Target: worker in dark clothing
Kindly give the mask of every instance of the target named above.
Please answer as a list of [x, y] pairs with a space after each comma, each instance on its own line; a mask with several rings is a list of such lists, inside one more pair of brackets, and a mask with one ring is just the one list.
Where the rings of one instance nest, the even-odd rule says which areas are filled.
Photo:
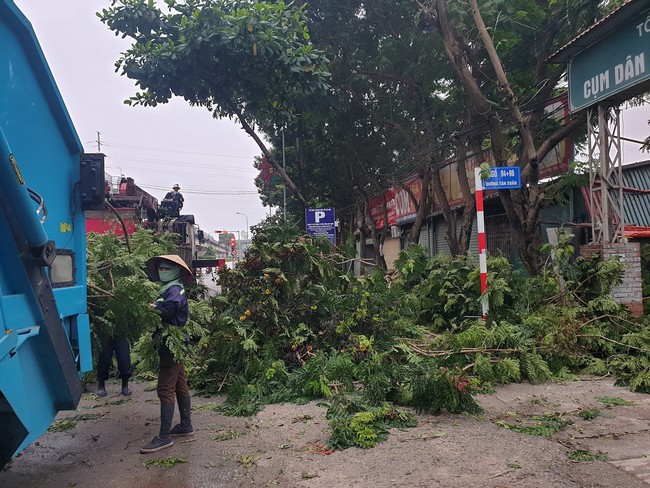
[[177, 183], [172, 187], [173, 191], [168, 192], [165, 197], [165, 199], [170, 199], [175, 201], [178, 205], [179, 210], [183, 209], [184, 198], [182, 194], [180, 192], [180, 187]]
[[[160, 400], [160, 428], [158, 436], [140, 449], [143, 454], [156, 452], [173, 446], [172, 436], [190, 436], [195, 433], [191, 421], [191, 397], [187, 383], [184, 365], [182, 361], [174, 357], [167, 345], [163, 342], [159, 347], [159, 356], [160, 362], [158, 376], [157, 394]], [[193, 280], [193, 274], [178, 255], [162, 255], [150, 259], [147, 263], [150, 278], [154, 281], [161, 281], [161, 286], [158, 299], [152, 305], [161, 315], [161, 328], [168, 327], [182, 327], [188, 321], [188, 301], [185, 293], [184, 284], [191, 284]], [[172, 428], [172, 424], [175, 406], [175, 402], [179, 403], [180, 423]]]
[[113, 353], [115, 353], [119, 374], [122, 381], [121, 393], [126, 396], [130, 396], [132, 392], [127, 384], [132, 374], [131, 367], [130, 346], [128, 340], [118, 337], [105, 337], [102, 341], [102, 345], [98, 360], [97, 369], [97, 375], [98, 385], [96, 394], [100, 397], [105, 397], [107, 393], [105, 386], [105, 381], [109, 378], [112, 361]]

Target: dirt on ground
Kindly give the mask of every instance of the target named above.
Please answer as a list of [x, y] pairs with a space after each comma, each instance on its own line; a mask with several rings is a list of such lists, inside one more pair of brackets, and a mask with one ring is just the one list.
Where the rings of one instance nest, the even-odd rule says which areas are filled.
[[[418, 415], [418, 427], [392, 431], [387, 441], [369, 449], [351, 449], [330, 452], [327, 448], [329, 434], [324, 407], [316, 403], [271, 405], [252, 418], [227, 417], [209, 408], [223, 399], [193, 397], [193, 420], [196, 432], [193, 439], [176, 439], [173, 447], [150, 455], [141, 455], [138, 450], [157, 433], [159, 406], [154, 388], [147, 382], [134, 383], [132, 397], [119, 396], [119, 384], [109, 385], [109, 396], [102, 399], [91, 393], [85, 394], [77, 411], [61, 413], [51, 430], [22, 452], [0, 474], [0, 488], [54, 487], [169, 488], [200, 488], [258, 486], [317, 487], [647, 487], [650, 482], [650, 396], [632, 393], [628, 389], [614, 386], [612, 380], [588, 378], [578, 381], [537, 385], [515, 384], [498, 387], [494, 393], [477, 397], [485, 412], [481, 415]], [[567, 425], [555, 434], [544, 429], [558, 423]], [[549, 436], [530, 435], [535, 432]]]

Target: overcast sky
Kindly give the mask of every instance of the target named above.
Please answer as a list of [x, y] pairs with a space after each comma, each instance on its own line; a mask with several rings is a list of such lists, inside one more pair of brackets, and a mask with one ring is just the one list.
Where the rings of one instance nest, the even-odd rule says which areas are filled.
[[[114, 72], [114, 64], [120, 53], [128, 48], [128, 39], [117, 38], [94, 14], [110, 5], [110, 0], [14, 0], [32, 24], [86, 152], [97, 151], [97, 132], [100, 132], [101, 149], [106, 155], [106, 170], [114, 176], [125, 174], [160, 200], [175, 182], [179, 184], [185, 197], [184, 213], [194, 214], [198, 225], [206, 231], [223, 230], [233, 231], [246, 229], [246, 218], [236, 212], [247, 215], [250, 227], [259, 222], [269, 211], [261, 205], [253, 180], [258, 172], [253, 167], [253, 157], [260, 154], [260, 150], [238, 125], [227, 120], [215, 121], [206, 109], [188, 106], [181, 98], [155, 108], [129, 107], [122, 102], [137, 91], [134, 82]], [[650, 106], [623, 111], [622, 136], [640, 141], [649, 134]], [[623, 142], [623, 156], [625, 163], [650, 159], [650, 155], [638, 152], [638, 144]]]
[[213, 119], [207, 109], [190, 106], [180, 98], [154, 108], [130, 107], [122, 102], [137, 91], [134, 82], [115, 73], [114, 63], [129, 46], [127, 40], [115, 36], [94, 14], [110, 5], [110, 0], [14, 0], [32, 25], [86, 152], [97, 152], [97, 132], [100, 131], [101, 151], [106, 154], [106, 171], [115, 176], [122, 174], [133, 177], [137, 184], [161, 200], [174, 183], [178, 183], [185, 198], [183, 213], [194, 214], [197, 224], [209, 233], [215, 230], [242, 231], [246, 230], [246, 218], [236, 212], [247, 215], [249, 226], [255, 225], [269, 213], [261, 204], [253, 181], [257, 173], [253, 166], [253, 156], [262, 154], [256, 144], [233, 121]]

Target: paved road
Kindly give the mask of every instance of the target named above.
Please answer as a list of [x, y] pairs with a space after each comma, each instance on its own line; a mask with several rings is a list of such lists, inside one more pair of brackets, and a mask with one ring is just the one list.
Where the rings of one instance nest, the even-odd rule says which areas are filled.
[[[176, 442], [173, 448], [148, 456], [139, 455], [139, 449], [157, 430], [158, 404], [150, 383], [133, 384], [134, 395], [127, 399], [118, 395], [119, 384], [109, 384], [109, 396], [104, 399], [86, 393], [78, 410], [60, 415], [70, 429], [47, 433], [12, 462], [0, 476], [0, 488], [93, 488], [98, 486], [116, 488], [209, 488], [259, 486], [318, 487], [455, 487], [530, 488], [565, 487], [642, 488], [650, 484], [650, 396], [632, 393], [627, 389], [613, 386], [613, 381], [589, 379], [562, 384], [517, 384], [498, 387], [494, 394], [478, 397], [486, 413], [479, 416], [460, 415], [420, 416], [417, 428], [392, 431], [388, 440], [371, 449], [350, 449], [327, 454], [326, 445], [329, 435], [324, 409], [315, 402], [305, 405], [270, 405], [254, 418], [226, 417], [210, 409], [222, 399], [194, 397], [196, 438], [188, 442]], [[566, 428], [548, 438], [523, 434], [503, 426], [534, 426], [543, 415], [555, 415], [568, 422]], [[580, 452], [600, 457], [601, 461], [573, 462], [568, 456]], [[169, 468], [143, 464], [147, 460], [186, 460]], [[590, 420], [581, 417], [587, 408], [601, 415]], [[609, 403], [629, 404], [605, 406]]]

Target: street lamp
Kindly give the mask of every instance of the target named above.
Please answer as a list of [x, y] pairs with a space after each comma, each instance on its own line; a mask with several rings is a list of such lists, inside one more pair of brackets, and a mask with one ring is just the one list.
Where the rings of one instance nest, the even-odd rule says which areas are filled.
[[246, 214], [238, 212], [234, 212], [237, 214], [244, 216], [246, 220], [246, 231], [247, 239], [250, 239], [250, 235], [248, 222], [248, 218]]

